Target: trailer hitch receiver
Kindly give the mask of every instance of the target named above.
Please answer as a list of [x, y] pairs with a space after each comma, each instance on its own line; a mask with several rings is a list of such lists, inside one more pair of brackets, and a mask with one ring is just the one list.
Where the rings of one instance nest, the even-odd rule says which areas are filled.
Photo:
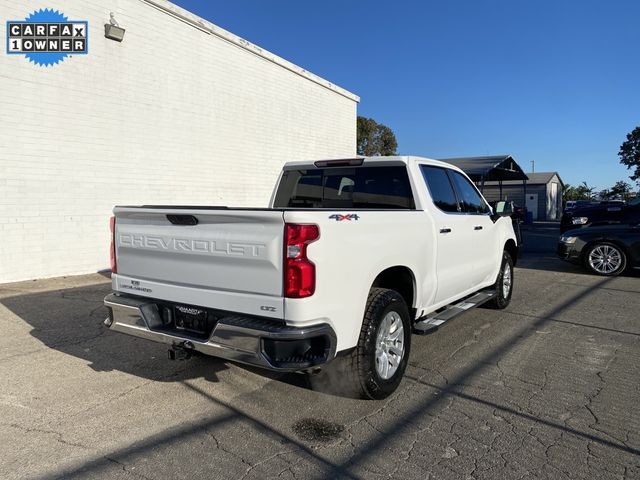
[[194, 345], [188, 341], [183, 341], [185, 342], [176, 343], [168, 349], [168, 358], [173, 361], [177, 360], [181, 361], [190, 359], [192, 357], [194, 349]]

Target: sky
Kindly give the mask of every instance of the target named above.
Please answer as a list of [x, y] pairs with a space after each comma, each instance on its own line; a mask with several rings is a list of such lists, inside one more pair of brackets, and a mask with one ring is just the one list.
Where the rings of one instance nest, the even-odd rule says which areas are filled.
[[526, 172], [535, 171], [557, 171], [565, 183], [576, 185], [584, 181], [600, 190], [629, 177], [630, 171], [620, 164], [617, 153], [627, 134], [640, 124], [640, 0], [438, 0], [383, 0], [233, 0], [172, 0], [179, 5], [221, 27], [360, 96], [358, 115], [369, 117], [392, 128], [398, 140], [398, 153], [435, 158], [511, 154]]

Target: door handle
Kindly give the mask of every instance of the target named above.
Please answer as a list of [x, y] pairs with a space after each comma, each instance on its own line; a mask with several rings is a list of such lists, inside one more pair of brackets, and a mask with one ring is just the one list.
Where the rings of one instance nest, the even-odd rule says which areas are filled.
[[451, 228], [441, 228], [440, 231], [440, 233], [451, 233]]
[[482, 230], [483, 228], [483, 226], [476, 226], [475, 225], [474, 230]]

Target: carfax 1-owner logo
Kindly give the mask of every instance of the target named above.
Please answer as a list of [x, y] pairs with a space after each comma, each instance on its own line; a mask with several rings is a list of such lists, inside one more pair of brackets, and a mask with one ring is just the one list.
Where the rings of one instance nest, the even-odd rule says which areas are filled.
[[25, 55], [27, 59], [37, 65], [46, 67], [57, 64], [69, 56], [88, 53], [88, 21], [70, 20], [61, 12], [50, 9], [41, 9], [32, 13], [24, 20], [7, 20], [7, 53], [14, 55]]

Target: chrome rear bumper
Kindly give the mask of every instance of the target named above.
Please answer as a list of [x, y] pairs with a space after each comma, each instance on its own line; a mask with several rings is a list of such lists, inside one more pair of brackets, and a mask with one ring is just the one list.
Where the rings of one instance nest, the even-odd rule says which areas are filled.
[[104, 304], [109, 310], [109, 316], [104, 322], [111, 330], [180, 348], [197, 351], [209, 355], [249, 364], [276, 371], [296, 371], [311, 368], [330, 361], [335, 356], [336, 334], [327, 323], [300, 328], [288, 326], [284, 323], [262, 318], [227, 314], [217, 321], [208, 339], [197, 339], [192, 336], [164, 328], [158, 306], [153, 299], [110, 294], [105, 297]]

